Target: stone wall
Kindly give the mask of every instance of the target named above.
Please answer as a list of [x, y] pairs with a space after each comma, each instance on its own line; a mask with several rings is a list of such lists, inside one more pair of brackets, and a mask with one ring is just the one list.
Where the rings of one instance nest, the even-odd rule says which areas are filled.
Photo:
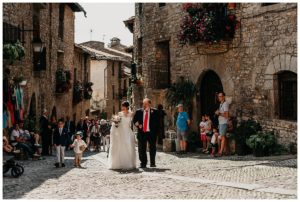
[[[254, 118], [263, 123], [266, 129], [275, 128], [277, 134], [289, 134], [287, 135], [278, 135], [281, 142], [286, 143], [297, 140], [296, 125], [294, 121], [281, 121], [275, 111], [277, 98], [274, 92], [274, 74], [286, 70], [297, 73], [297, 5], [290, 3], [282, 3], [269, 6], [263, 6], [259, 3], [246, 3], [238, 4], [235, 13], [241, 25], [231, 43], [223, 42], [212, 45], [200, 43], [183, 46], [179, 45], [178, 36], [183, 17], [188, 14], [182, 10], [182, 4], [170, 3], [163, 7], [159, 7], [157, 3], [137, 3], [134, 36], [134, 57], [137, 62], [138, 53], [142, 51], [142, 61], [137, 65], [139, 72], [143, 74], [144, 84], [144, 94], [153, 99], [154, 103], [165, 102], [164, 95], [164, 90], [153, 89], [153, 85], [156, 81], [155, 70], [157, 63], [158, 42], [169, 41], [170, 48], [171, 76], [171, 81], [175, 82], [180, 76], [184, 76], [192, 80], [200, 90], [201, 81], [209, 69], [213, 71], [220, 77], [227, 100], [230, 104], [230, 114], [236, 116], [240, 119]], [[201, 111], [196, 98], [193, 115], [193, 129], [197, 131], [197, 126], [200, 120]], [[142, 38], [142, 45], [138, 45], [138, 38]], [[169, 119], [172, 120], [172, 113], [168, 110]], [[142, 50], [137, 49], [142, 46]]]
[[[46, 49], [46, 70], [38, 71], [39, 72], [33, 70], [33, 46], [32, 48], [33, 33], [29, 31], [24, 32], [24, 38], [25, 56], [21, 61], [9, 66], [4, 64], [4, 68], [8, 68], [12, 71], [10, 77], [12, 78], [17, 75], [23, 75], [28, 84], [24, 87], [24, 93], [25, 115], [28, 113], [30, 105], [29, 104], [31, 100], [35, 100], [36, 105], [34, 106], [37, 118], [41, 115], [42, 109], [45, 108], [49, 110], [51, 115], [52, 109], [56, 108], [56, 114], [58, 118], [63, 117], [72, 113], [72, 89], [67, 93], [59, 95], [55, 93], [55, 73], [58, 67], [58, 50], [63, 51], [63, 61], [62, 61], [64, 69], [73, 72], [74, 64], [73, 65], [74, 45], [74, 14], [69, 6], [65, 5], [64, 20], [64, 34], [63, 41], [60, 40], [58, 36], [59, 18], [59, 3], [47, 3], [42, 5], [43, 8], [40, 11], [40, 36], [44, 46]], [[3, 22], [5, 22], [17, 26], [24, 24], [24, 30], [33, 30], [33, 17], [32, 19], [34, 3], [3, 3]]]

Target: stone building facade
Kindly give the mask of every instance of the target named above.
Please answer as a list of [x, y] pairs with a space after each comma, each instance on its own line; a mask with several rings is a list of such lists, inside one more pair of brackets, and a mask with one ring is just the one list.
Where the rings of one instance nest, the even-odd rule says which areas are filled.
[[[83, 94], [88, 93], [86, 88], [86, 84], [91, 81], [91, 57], [90, 53], [86, 51], [76, 44], [74, 50], [74, 71], [72, 75], [73, 75], [74, 81], [75, 83], [77, 81], [81, 83], [84, 90]], [[71, 118], [73, 118], [73, 121], [77, 122], [82, 118], [90, 115], [91, 100], [85, 96], [83, 96], [83, 99], [79, 102], [75, 102], [73, 97], [73, 113], [71, 114]]]
[[[77, 3], [4, 3], [3, 6], [4, 44], [14, 42], [17, 40], [21, 41], [25, 50], [25, 56], [19, 61], [9, 64], [4, 60], [3, 65], [3, 69], [10, 69], [9, 80], [21, 75], [27, 81], [26, 85], [22, 87], [24, 92], [24, 111], [25, 117], [30, 113], [37, 119], [42, 113], [42, 109], [47, 109], [50, 113], [58, 118], [63, 117], [67, 115], [72, 116], [73, 109], [72, 102], [73, 93], [72, 95], [73, 78], [71, 78], [70, 88], [67, 92], [61, 93], [57, 93], [56, 88], [56, 71], [60, 68], [71, 73], [74, 71], [74, 20], [75, 16], [74, 12], [85, 12], [83, 8]], [[33, 41], [40, 40], [44, 46], [40, 53], [33, 52]], [[14, 39], [11, 41], [6, 41], [6, 39]]]
[[[124, 47], [117, 38], [112, 38], [111, 47], [105, 47], [105, 44], [103, 42], [95, 41], [90, 41], [82, 43], [79, 46], [91, 54], [91, 82], [94, 82], [93, 89], [93, 93], [91, 101], [91, 112], [96, 116], [100, 117], [104, 114], [106, 114], [106, 118], [111, 118], [112, 115], [120, 111], [122, 101], [127, 100], [127, 93], [129, 86], [130, 74], [129, 67], [131, 63], [131, 54], [126, 53], [123, 49], [120, 49], [120, 47]], [[114, 42], [114, 39], [116, 39], [117, 42]]]
[[[297, 4], [291, 3], [264, 4], [258, 3], [243, 3], [237, 4], [234, 12], [241, 24], [240, 28], [236, 32], [235, 36], [231, 42], [220, 42], [216, 44], [209, 45], [200, 42], [183, 46], [179, 42], [178, 35], [181, 29], [183, 18], [187, 14], [183, 9], [183, 4], [175, 3], [135, 3], [135, 15], [133, 24], [134, 44], [134, 59], [137, 64], [137, 71], [142, 74], [144, 81], [144, 87], [142, 91], [134, 89], [135, 103], [139, 108], [141, 98], [148, 97], [152, 99], [154, 105], [161, 104], [166, 105], [165, 93], [168, 86], [182, 76], [193, 81], [197, 87], [197, 93], [194, 103], [192, 118], [193, 122], [193, 130], [196, 130], [202, 113], [211, 113], [215, 105], [215, 92], [222, 90], [226, 93], [226, 98], [230, 105], [230, 114], [236, 116], [238, 120], [252, 118], [258, 120], [264, 128], [274, 130], [280, 142], [286, 144], [297, 141], [297, 85]], [[172, 120], [174, 109], [167, 108], [171, 128], [175, 120]]]

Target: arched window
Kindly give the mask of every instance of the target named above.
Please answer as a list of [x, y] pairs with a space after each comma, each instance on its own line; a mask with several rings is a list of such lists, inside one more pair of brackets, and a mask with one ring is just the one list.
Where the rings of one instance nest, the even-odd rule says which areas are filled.
[[278, 99], [279, 108], [278, 106], [279, 112], [279, 117], [280, 119], [291, 120], [297, 120], [297, 74], [290, 71], [283, 71], [277, 74], [278, 82], [278, 94], [279, 100]]

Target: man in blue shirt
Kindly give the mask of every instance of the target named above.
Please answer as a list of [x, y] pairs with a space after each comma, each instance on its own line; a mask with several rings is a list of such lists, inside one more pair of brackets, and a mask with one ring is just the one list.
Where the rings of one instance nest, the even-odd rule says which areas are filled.
[[185, 153], [186, 151], [187, 145], [186, 140], [187, 142], [187, 133], [190, 122], [190, 120], [187, 112], [183, 111], [183, 106], [182, 104], [178, 104], [177, 109], [178, 107], [178, 115], [176, 123], [177, 129], [177, 138], [180, 142], [180, 150]]

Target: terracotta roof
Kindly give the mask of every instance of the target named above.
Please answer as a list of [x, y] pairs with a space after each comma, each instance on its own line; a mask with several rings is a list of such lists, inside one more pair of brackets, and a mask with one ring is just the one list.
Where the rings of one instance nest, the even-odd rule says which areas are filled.
[[[105, 51], [92, 48], [85, 45], [77, 44], [75, 46], [80, 48], [84, 51], [90, 54], [92, 58], [92, 59], [101, 60], [112, 60], [117, 61], [130, 62], [131, 60], [131, 56], [129, 59], [129, 57], [124, 55], [123, 57], [119, 55], [109, 53]], [[115, 51], [114, 49], [113, 51]]]

